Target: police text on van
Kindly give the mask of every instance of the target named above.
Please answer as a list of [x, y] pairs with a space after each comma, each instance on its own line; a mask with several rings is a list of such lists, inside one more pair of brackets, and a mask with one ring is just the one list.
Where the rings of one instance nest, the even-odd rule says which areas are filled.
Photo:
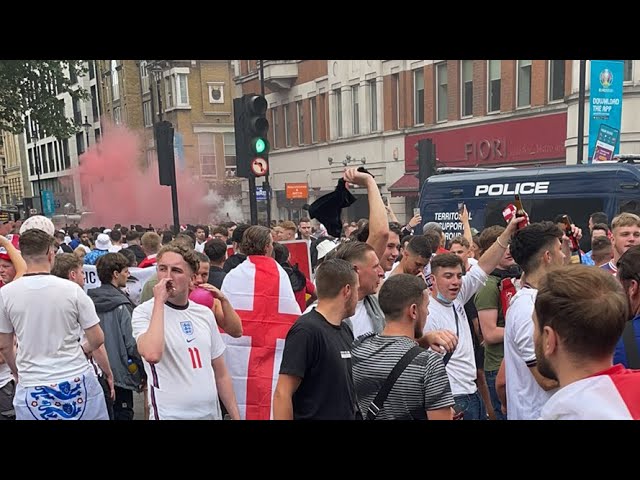
[[537, 194], [547, 194], [548, 192], [550, 182], [545, 181], [543, 182], [527, 182], [517, 183], [514, 185], [506, 183], [483, 185], [477, 185], [475, 192], [476, 197], [485, 195], [490, 196], [494, 196], [513, 195], [518, 194], [522, 195]]

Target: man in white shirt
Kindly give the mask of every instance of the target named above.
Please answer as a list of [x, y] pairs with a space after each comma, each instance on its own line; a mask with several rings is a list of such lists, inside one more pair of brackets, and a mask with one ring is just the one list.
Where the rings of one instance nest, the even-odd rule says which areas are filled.
[[529, 225], [516, 233], [511, 244], [510, 251], [513, 258], [523, 271], [523, 287], [512, 299], [506, 314], [504, 336], [504, 364], [506, 385], [507, 420], [531, 420], [539, 418], [542, 407], [554, 392], [558, 385], [556, 380], [545, 377], [537, 366], [537, 359], [533, 341], [534, 325], [532, 318], [539, 280], [549, 270], [555, 266], [562, 265], [567, 257], [562, 248], [563, 231], [553, 222], [541, 222]]
[[[0, 351], [18, 382], [15, 391], [14, 404], [17, 420], [35, 419], [39, 420], [56, 419], [108, 419], [103, 391], [85, 356], [103, 345], [104, 337], [93, 304], [80, 286], [49, 274], [55, 257], [54, 238], [43, 230], [33, 229], [25, 232], [20, 239], [21, 253], [27, 264], [27, 274], [0, 289]], [[87, 340], [81, 344], [78, 340], [78, 324], [84, 331]], [[13, 348], [14, 332], [18, 343], [17, 355]]]
[[569, 265], [545, 274], [540, 280], [533, 318], [536, 355], [540, 372], [546, 376], [559, 380], [560, 389], [545, 403], [540, 418], [554, 420], [640, 420], [640, 370], [630, 370], [619, 364], [613, 365], [614, 350], [629, 318], [629, 304], [618, 279], [613, 278], [608, 272], [583, 265]]
[[192, 419], [213, 420], [221, 418], [218, 393], [232, 419], [240, 419], [239, 412], [231, 380], [223, 356], [225, 346], [211, 310], [194, 302], [189, 301], [189, 290], [199, 268], [199, 264], [193, 250], [171, 243], [161, 249], [157, 256], [158, 282], [153, 289], [154, 297], [134, 310], [132, 320], [133, 333], [139, 352], [143, 359], [149, 385], [149, 395], [150, 419]]
[[195, 251], [202, 253], [204, 252], [205, 244], [209, 237], [209, 230], [208, 226], [202, 225], [197, 225], [195, 233], [196, 235]]
[[464, 308], [465, 304], [487, 280], [489, 274], [496, 268], [509, 244], [512, 235], [523, 218], [514, 217], [505, 230], [475, 265], [463, 276], [463, 260], [458, 256], [451, 253], [437, 255], [431, 261], [431, 274], [433, 285], [431, 296], [430, 311], [424, 331], [447, 330], [454, 332], [458, 338], [458, 343], [452, 354], [446, 355], [444, 359], [455, 403], [456, 413], [464, 412], [464, 420], [482, 420], [482, 405], [476, 383], [476, 366], [470, 327]]

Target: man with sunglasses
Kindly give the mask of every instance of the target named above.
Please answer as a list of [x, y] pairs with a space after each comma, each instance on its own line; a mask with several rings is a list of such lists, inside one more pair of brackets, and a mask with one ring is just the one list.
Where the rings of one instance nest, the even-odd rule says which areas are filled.
[[631, 329], [631, 332], [625, 331], [616, 346], [614, 355], [613, 364], [622, 364], [627, 368], [640, 369], [640, 274], [640, 246], [633, 246], [624, 253], [616, 264], [617, 270], [617, 277], [622, 285], [628, 300], [631, 325], [627, 325], [624, 329]]

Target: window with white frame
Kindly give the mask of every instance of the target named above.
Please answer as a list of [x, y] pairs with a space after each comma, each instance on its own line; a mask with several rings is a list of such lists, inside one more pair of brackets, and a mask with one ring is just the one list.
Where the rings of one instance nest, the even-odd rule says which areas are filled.
[[176, 106], [189, 106], [188, 87], [188, 79], [187, 74], [175, 74], [177, 91], [176, 100]]
[[279, 110], [275, 107], [271, 109], [272, 118], [273, 134], [273, 143], [272, 148], [275, 148], [274, 149], [278, 148], [278, 144], [277, 144], [279, 132], [279, 126], [277, 110]]
[[165, 89], [166, 103], [166, 107], [167, 109], [175, 107], [174, 106], [174, 86], [171, 77], [166, 77], [165, 80]]
[[337, 137], [340, 138], [343, 136], [342, 121], [342, 103], [341, 92], [340, 87], [334, 91], [334, 109], [336, 117], [336, 121]]
[[414, 100], [414, 125], [420, 125], [424, 124], [424, 69], [420, 68], [413, 72]]
[[487, 112], [500, 112], [501, 85], [501, 60], [488, 60], [488, 91]]
[[352, 105], [352, 129], [353, 135], [360, 135], [359, 120], [359, 88], [358, 84], [351, 87]]
[[517, 107], [523, 107], [530, 106], [531, 102], [531, 76], [532, 60], [518, 60], [517, 83]]
[[290, 120], [289, 104], [285, 104], [286, 105], [283, 105], [284, 114], [285, 142], [285, 146], [290, 148], [291, 144], [291, 127]]
[[557, 101], [563, 99], [565, 95], [565, 60], [549, 60], [549, 101]]
[[317, 141], [317, 97], [311, 97], [309, 100], [310, 107], [311, 125], [311, 143], [316, 143]]
[[142, 94], [148, 93], [150, 89], [149, 78], [147, 66], [147, 60], [141, 60], [139, 66], [140, 72], [141, 84]]
[[626, 82], [632, 82], [633, 78], [633, 60], [624, 60], [624, 66], [623, 81]]
[[461, 60], [461, 117], [469, 117], [473, 115], [473, 60]]
[[148, 127], [152, 126], [153, 122], [152, 113], [151, 101], [147, 101], [143, 101], [143, 113], [144, 127]]
[[225, 170], [225, 177], [231, 177], [235, 176], [236, 168], [236, 155], [235, 138], [235, 134], [229, 132], [223, 134], [224, 148]]
[[113, 117], [115, 124], [121, 124], [122, 122], [121, 108], [120, 106], [113, 108]]
[[112, 92], [112, 100], [115, 101], [120, 99], [119, 91], [119, 72], [117, 69], [117, 64], [116, 60], [111, 60], [111, 70]]
[[378, 129], [377, 118], [377, 84], [376, 79], [372, 79], [367, 82], [367, 89], [368, 101], [370, 117], [370, 131], [375, 133]]
[[298, 145], [300, 146], [304, 145], [304, 117], [303, 106], [302, 101], [296, 101], [297, 118], [298, 138]]
[[448, 116], [448, 86], [447, 65], [445, 61], [436, 65], [436, 77], [437, 93], [436, 97], [437, 109], [437, 121], [441, 122], [447, 120]]
[[198, 137], [199, 159], [201, 175], [204, 176], [216, 176], [217, 173], [216, 168], [215, 145], [215, 138], [213, 133], [199, 133]]

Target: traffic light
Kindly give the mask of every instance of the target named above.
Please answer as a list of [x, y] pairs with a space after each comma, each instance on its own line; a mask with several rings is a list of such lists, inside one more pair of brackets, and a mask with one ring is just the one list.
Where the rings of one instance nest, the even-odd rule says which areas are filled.
[[423, 139], [418, 141], [415, 147], [418, 153], [417, 163], [418, 167], [418, 175], [419, 185], [418, 190], [420, 191], [424, 182], [425, 182], [428, 177], [435, 174], [436, 170], [436, 157], [435, 146], [431, 139]]
[[270, 147], [267, 137], [269, 125], [266, 115], [267, 107], [267, 102], [264, 96], [253, 94], [247, 94], [233, 100], [236, 155], [236, 176], [247, 178], [251, 175], [258, 176], [266, 176], [268, 169], [268, 156]]
[[156, 141], [156, 146], [159, 174], [160, 185], [171, 186], [175, 179], [174, 135], [174, 129], [171, 123], [167, 121], [164, 121], [154, 124], [154, 133]]

